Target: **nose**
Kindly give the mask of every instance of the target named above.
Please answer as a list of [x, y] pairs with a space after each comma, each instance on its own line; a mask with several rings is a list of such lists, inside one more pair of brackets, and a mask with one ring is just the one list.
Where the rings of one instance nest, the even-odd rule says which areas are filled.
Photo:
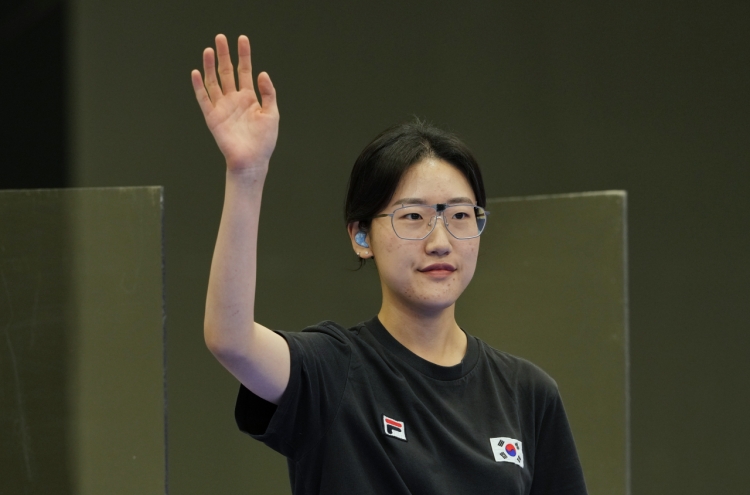
[[431, 220], [437, 223], [426, 239], [425, 249], [429, 254], [444, 255], [450, 253], [452, 248], [450, 240], [451, 236], [447, 229], [446, 223], [442, 212], [440, 212]]

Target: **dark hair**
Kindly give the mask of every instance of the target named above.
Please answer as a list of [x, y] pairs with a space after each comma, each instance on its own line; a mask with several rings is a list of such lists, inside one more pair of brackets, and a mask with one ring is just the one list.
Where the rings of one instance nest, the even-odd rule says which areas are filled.
[[367, 231], [373, 217], [388, 204], [406, 171], [413, 165], [428, 157], [440, 159], [454, 166], [464, 175], [471, 186], [479, 206], [486, 207], [486, 197], [481, 173], [478, 163], [469, 149], [456, 135], [416, 119], [414, 121], [396, 125], [384, 131], [365, 147], [355, 162], [350, 176], [345, 206], [345, 220], [347, 225], [358, 220], [363, 231]]

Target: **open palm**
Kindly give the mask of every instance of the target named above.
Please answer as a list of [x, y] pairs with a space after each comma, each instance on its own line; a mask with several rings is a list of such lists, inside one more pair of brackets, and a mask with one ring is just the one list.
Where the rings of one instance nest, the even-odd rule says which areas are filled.
[[203, 53], [204, 79], [198, 70], [193, 70], [191, 76], [193, 87], [199, 104], [207, 124], [227, 162], [228, 167], [232, 172], [255, 169], [265, 170], [275, 147], [278, 134], [279, 115], [274, 87], [268, 74], [263, 71], [258, 77], [258, 87], [261, 97], [259, 102], [253, 83], [249, 39], [245, 36], [240, 36], [238, 42], [239, 62], [237, 72], [239, 83], [239, 90], [236, 86], [233, 67], [226, 37], [220, 34], [216, 36], [216, 52], [218, 56], [218, 81], [213, 48], [206, 48]]

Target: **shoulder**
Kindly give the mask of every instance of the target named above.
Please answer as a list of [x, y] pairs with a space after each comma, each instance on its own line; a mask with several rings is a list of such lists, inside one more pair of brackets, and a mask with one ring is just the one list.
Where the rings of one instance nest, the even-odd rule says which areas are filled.
[[361, 324], [350, 328], [347, 328], [333, 321], [326, 320], [304, 328], [300, 331], [278, 331], [278, 333], [288, 340], [290, 339], [301, 340], [327, 340], [331, 339], [346, 344], [351, 343], [352, 340], [356, 339], [359, 333]]
[[286, 340], [293, 356], [300, 353], [314, 356], [325, 351], [341, 352], [348, 354], [356, 344], [359, 331], [358, 325], [349, 329], [333, 321], [326, 320], [298, 331], [289, 331], [277, 330], [276, 332]]
[[486, 360], [489, 367], [506, 380], [511, 388], [522, 393], [530, 393], [540, 398], [547, 397], [554, 397], [559, 395], [558, 386], [555, 380], [546, 372], [542, 368], [528, 360], [494, 348], [480, 339], [477, 339], [479, 344], [480, 352]]
[[309, 326], [303, 329], [300, 333], [307, 334], [321, 334], [328, 335], [333, 337], [350, 339], [352, 335], [356, 335], [359, 331], [360, 324], [350, 328], [347, 328], [334, 321], [329, 320], [325, 320], [314, 325]]

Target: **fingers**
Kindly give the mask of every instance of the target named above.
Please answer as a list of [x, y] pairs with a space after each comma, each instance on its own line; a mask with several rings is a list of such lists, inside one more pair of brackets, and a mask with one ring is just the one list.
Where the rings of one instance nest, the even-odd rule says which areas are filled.
[[[216, 38], [216, 54], [218, 58], [218, 80], [217, 75], [216, 59], [213, 48], [206, 48], [203, 53], [203, 62], [204, 76], [201, 82], [199, 71], [192, 71], [191, 77], [196, 97], [205, 115], [210, 110], [219, 98], [226, 94], [237, 91], [231, 57], [226, 37], [220, 33]], [[257, 101], [255, 94], [252, 73], [250, 44], [247, 36], [241, 35], [238, 40], [238, 52], [239, 56], [238, 71], [239, 86], [240, 90], [249, 90], [252, 94], [252, 100]], [[264, 72], [258, 75], [258, 87], [261, 97], [261, 104], [264, 112], [278, 113], [275, 89], [268, 74]]]
[[213, 107], [205, 88], [200, 72], [200, 71], [194, 69], [191, 73], [191, 80], [198, 103], [204, 115], [207, 115]]
[[214, 53], [212, 48], [206, 48], [203, 53], [204, 83], [210, 99], [215, 102], [218, 98], [222, 96], [222, 91], [217, 81], [215, 63]]
[[236, 88], [234, 76], [234, 72], [227, 40], [225, 35], [221, 34], [218, 34], [215, 39], [216, 45], [216, 51], [218, 58], [218, 69], [221, 86], [223, 90], [223, 94], [227, 94], [231, 92], [235, 92]]
[[244, 34], [238, 38], [238, 53], [239, 57], [238, 68], [238, 72], [239, 86], [240, 90], [247, 89], [253, 91], [253, 84], [251, 58], [250, 45], [248, 38]]
[[261, 72], [258, 77], [258, 87], [261, 97], [261, 104], [264, 113], [278, 113], [278, 110], [276, 96], [276, 92], [269, 75], [265, 72]]

